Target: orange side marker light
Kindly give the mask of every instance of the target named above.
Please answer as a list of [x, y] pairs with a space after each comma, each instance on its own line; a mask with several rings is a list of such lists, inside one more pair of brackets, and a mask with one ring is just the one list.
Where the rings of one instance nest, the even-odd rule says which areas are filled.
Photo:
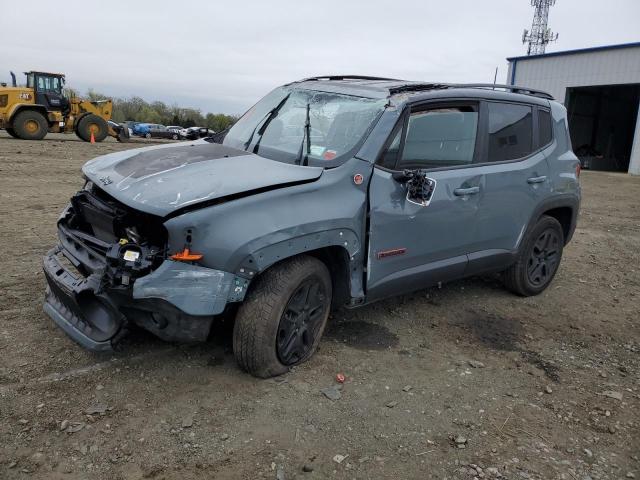
[[202, 254], [195, 253], [191, 253], [189, 249], [186, 248], [181, 252], [171, 255], [170, 259], [177, 261], [195, 261], [199, 260], [203, 258]]

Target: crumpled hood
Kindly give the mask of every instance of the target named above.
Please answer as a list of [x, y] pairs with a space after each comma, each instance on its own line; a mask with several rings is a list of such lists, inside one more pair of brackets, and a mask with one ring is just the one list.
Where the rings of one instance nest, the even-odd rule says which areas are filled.
[[175, 211], [198, 203], [264, 188], [300, 182], [313, 181], [321, 176], [323, 169], [319, 167], [304, 167], [270, 160], [248, 152], [201, 140], [194, 142], [150, 147], [114, 153], [96, 158], [86, 163], [82, 170], [87, 178], [117, 200], [135, 209], [160, 216], [165, 216]]

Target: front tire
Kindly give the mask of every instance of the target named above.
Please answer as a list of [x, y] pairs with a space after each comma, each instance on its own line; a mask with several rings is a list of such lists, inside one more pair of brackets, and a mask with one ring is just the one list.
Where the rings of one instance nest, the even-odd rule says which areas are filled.
[[564, 234], [561, 225], [555, 218], [546, 215], [541, 218], [525, 237], [515, 263], [507, 269], [504, 276], [505, 286], [511, 291], [522, 296], [531, 296], [538, 295], [547, 288], [555, 276], [561, 261], [564, 243]]
[[108, 124], [103, 118], [92, 113], [81, 118], [78, 124], [76, 132], [81, 139], [87, 142], [91, 142], [91, 134], [93, 133], [95, 143], [96, 142], [101, 142], [108, 136]]
[[242, 369], [254, 376], [261, 378], [266, 378], [286, 373], [290, 367], [302, 363], [312, 356], [316, 349], [325, 328], [330, 310], [332, 295], [332, 284], [330, 274], [326, 266], [319, 260], [310, 256], [297, 256], [271, 268], [258, 278], [238, 311], [233, 331], [233, 346], [235, 358]]
[[32, 110], [23, 110], [16, 115], [12, 122], [13, 126], [13, 131], [17, 138], [28, 140], [40, 140], [44, 138], [48, 131], [48, 126], [47, 119], [39, 112]]

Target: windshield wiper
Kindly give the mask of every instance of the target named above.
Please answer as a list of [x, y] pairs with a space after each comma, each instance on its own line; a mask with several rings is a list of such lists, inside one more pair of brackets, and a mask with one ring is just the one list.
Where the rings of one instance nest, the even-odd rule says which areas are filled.
[[269, 124], [277, 115], [279, 111], [284, 105], [290, 96], [290, 93], [284, 97], [274, 108], [270, 110], [256, 126], [244, 146], [244, 150], [247, 150], [251, 144], [252, 139], [256, 133], [260, 136], [253, 149], [253, 154], [258, 152], [260, 142], [265, 131]]
[[[300, 146], [296, 163], [298, 165], [308, 166], [308, 162], [309, 158], [311, 145], [310, 134], [310, 103], [306, 103], [306, 115], [304, 127], [304, 131], [302, 141]], [[306, 145], [306, 153], [303, 155], [305, 148]]]

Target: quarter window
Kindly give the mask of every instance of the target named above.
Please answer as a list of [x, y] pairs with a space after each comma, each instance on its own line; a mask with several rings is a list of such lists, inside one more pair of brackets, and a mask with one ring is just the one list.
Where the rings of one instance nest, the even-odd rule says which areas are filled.
[[392, 169], [395, 168], [400, 147], [401, 143], [403, 128], [396, 128], [396, 131], [392, 141], [389, 145], [384, 151], [379, 162], [380, 165], [386, 168]]
[[538, 112], [538, 125], [540, 147], [548, 145], [552, 140], [552, 126], [551, 115], [549, 111], [539, 109]]
[[488, 106], [488, 117], [489, 129], [488, 161], [495, 162], [518, 159], [529, 155], [533, 150], [532, 108], [530, 106], [496, 103], [490, 102]]
[[451, 106], [437, 108], [416, 112], [412, 112], [409, 118], [406, 137], [399, 168], [432, 168], [463, 165], [472, 163], [474, 155], [478, 125], [478, 109], [474, 106]]

